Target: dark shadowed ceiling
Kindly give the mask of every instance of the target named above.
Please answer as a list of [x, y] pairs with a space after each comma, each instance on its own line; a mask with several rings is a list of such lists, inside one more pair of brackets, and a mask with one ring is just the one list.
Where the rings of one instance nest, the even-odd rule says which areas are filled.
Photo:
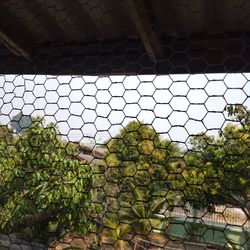
[[161, 73], [189, 73], [249, 71], [250, 55], [249, 29], [250, 25], [250, 1], [245, 0], [31, 0], [1, 0], [0, 5], [0, 73], [38, 73], [61, 74], [110, 74]]

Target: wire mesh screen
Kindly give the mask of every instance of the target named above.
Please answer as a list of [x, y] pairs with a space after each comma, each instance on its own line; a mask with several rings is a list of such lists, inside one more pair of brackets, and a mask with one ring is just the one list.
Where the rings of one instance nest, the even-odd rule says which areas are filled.
[[[244, 14], [249, 8], [247, 1], [229, 1], [223, 5], [218, 1], [166, 1], [115, 1], [111, 0], [41, 1], [11, 0], [0, 3], [0, 16], [4, 22], [0, 26], [0, 57], [0, 86], [0, 249], [138, 249], [250, 249], [250, 75], [247, 71], [249, 57], [248, 32], [239, 33], [248, 27], [248, 16]], [[211, 34], [201, 33], [209, 30]]]
[[249, 87], [248, 74], [203, 74], [193, 75], [83, 76], [15, 75], [1, 75], [1, 210], [0, 214], [2, 239], [0, 236], [2, 247], [12, 236], [22, 240], [38, 242], [58, 248], [105, 249], [113, 248], [118, 249], [171, 249], [215, 247], [222, 248], [233, 246], [242, 249], [247, 249], [249, 237]]

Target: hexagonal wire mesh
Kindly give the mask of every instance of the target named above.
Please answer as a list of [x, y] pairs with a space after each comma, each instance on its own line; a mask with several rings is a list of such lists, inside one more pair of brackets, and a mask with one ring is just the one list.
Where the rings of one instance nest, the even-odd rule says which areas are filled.
[[58, 248], [74, 247], [85, 248], [108, 248], [112, 246], [117, 249], [172, 248], [186, 248], [211, 246], [216, 247], [224, 247], [229, 243], [246, 250], [249, 230], [249, 88], [248, 74], [202, 74], [200, 75], [172, 75], [98, 76], [1, 75], [0, 79], [1, 83], [1, 230], [1, 245], [7, 244], [6, 235], [13, 235], [19, 239], [53, 245]]
[[[172, 4], [176, 11], [183, 11], [180, 23], [173, 21], [175, 13], [168, 10], [168, 18], [162, 11], [160, 1], [145, 1], [144, 15], [152, 18], [140, 21], [140, 11], [135, 11], [132, 1], [63, 1], [33, 1], [29, 5], [25, 0], [19, 1], [13, 0], [2, 4], [3, 9], [1, 13], [9, 27], [16, 20], [22, 20], [18, 27], [24, 36], [33, 34], [27, 41], [35, 51], [33, 56], [13, 39], [9, 39], [4, 33], [0, 33], [0, 41], [19, 58], [8, 56], [5, 66], [1, 64], [1, 73], [16, 72], [37, 72], [42, 74], [4, 74], [0, 76], [0, 243], [0, 249], [142, 249], [249, 249], [250, 219], [250, 79], [250, 75], [246, 73], [173, 74], [179, 72], [204, 72], [243, 71], [248, 48], [240, 38], [227, 40], [227, 34], [223, 33], [210, 39], [206, 35], [203, 41], [188, 36], [176, 41], [164, 39], [164, 33], [171, 38], [184, 30], [189, 34], [200, 32], [203, 28], [199, 18], [207, 11], [198, 2], [188, 7], [179, 0]], [[149, 41], [155, 34], [152, 30], [162, 35], [160, 43], [163, 52], [156, 43], [151, 47]], [[160, 72], [162, 70], [171, 74], [120, 74], [135, 72]], [[163, 53], [165, 59], [158, 61], [153, 71], [154, 60]], [[149, 19], [154, 24], [151, 32], [143, 29], [149, 24]], [[237, 11], [244, 10], [242, 1], [234, 6]], [[192, 15], [189, 19], [184, 19], [187, 7]], [[130, 18], [126, 19], [126, 8], [130, 10]], [[136, 40], [138, 32], [143, 45]], [[228, 6], [227, 13], [236, 14]], [[7, 17], [11, 12], [14, 18], [10, 21]], [[154, 17], [151, 4], [158, 15]], [[184, 27], [184, 20], [190, 22]], [[85, 75], [75, 75], [83, 71]], [[127, 39], [116, 41], [122, 37]]]

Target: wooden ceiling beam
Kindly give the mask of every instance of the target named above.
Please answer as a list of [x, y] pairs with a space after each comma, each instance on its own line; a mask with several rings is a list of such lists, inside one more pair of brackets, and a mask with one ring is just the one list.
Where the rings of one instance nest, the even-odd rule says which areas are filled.
[[142, 0], [126, 0], [131, 18], [136, 27], [141, 40], [144, 45], [146, 51], [152, 62], [155, 63], [159, 60], [164, 58], [164, 56], [159, 39], [155, 31], [152, 23], [148, 16], [144, 3]]
[[99, 32], [96, 26], [89, 13], [85, 9], [84, 7], [79, 0], [70, 1], [66, 0], [60, 0], [56, 3], [64, 7], [60, 10], [64, 12], [68, 20], [73, 22], [75, 27], [82, 37], [84, 33], [85, 34], [85, 38], [89, 39], [94, 37], [98, 35]]
[[208, 1], [204, 1], [204, 9], [206, 10], [204, 15], [205, 21], [205, 25], [206, 31], [210, 33], [210, 34], [217, 33], [221, 33], [225, 31], [225, 27], [224, 23], [227, 23], [226, 18], [227, 18], [225, 10], [225, 6], [224, 2], [215, 0], [212, 0]]
[[40, 0], [28, 1], [30, 0], [22, 0], [27, 9], [28, 9], [41, 24], [45, 31], [47, 31], [49, 35], [56, 38], [56, 40], [58, 40], [63, 39], [64, 35], [65, 35], [63, 30], [54, 19], [48, 12], [45, 4], [44, 1]]
[[0, 43], [1, 43], [11, 52], [15, 55], [19, 57], [22, 57], [29, 61], [32, 61], [30, 50], [28, 47], [28, 39], [32, 42], [34, 37], [32, 35], [22, 22], [10, 11], [9, 7], [6, 2], [1, 2], [0, 7], [0, 17], [1, 21], [0, 26]]
[[31, 55], [26, 48], [22, 45], [20, 45], [24, 43], [20, 41], [16, 38], [15, 39], [8, 34], [2, 29], [0, 29], [0, 42], [10, 51], [14, 54], [14, 55], [23, 57], [24, 58], [29, 61], [32, 61], [31, 56]]

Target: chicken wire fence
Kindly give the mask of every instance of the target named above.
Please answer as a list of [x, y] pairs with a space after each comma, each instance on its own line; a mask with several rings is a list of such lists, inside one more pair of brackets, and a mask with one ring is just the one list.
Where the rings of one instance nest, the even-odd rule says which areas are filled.
[[1, 90], [1, 166], [0, 202], [1, 248], [8, 248], [13, 241], [22, 246], [29, 241], [60, 249], [183, 249], [228, 248], [247, 249], [249, 245], [249, 95], [250, 88], [249, 74], [236, 74], [96, 76], [4, 75], [0, 76]]
[[[0, 249], [207, 249], [250, 249], [250, 75], [247, 71], [249, 49], [248, 40], [249, 34], [219, 32], [221, 26], [227, 30], [240, 24], [242, 29], [246, 23], [237, 19], [244, 16], [243, 1], [234, 2], [234, 6], [225, 8], [218, 3], [214, 9], [208, 0], [206, 9], [197, 3], [190, 5], [181, 3], [186, 1], [144, 1], [144, 7], [133, 3], [142, 1], [83, 1], [39, 1], [14, 0], [1, 2], [0, 15], [6, 23], [0, 25], [0, 54], [5, 60], [0, 67]], [[211, 22], [207, 24], [210, 29], [218, 20], [207, 15], [218, 12], [221, 7], [227, 14], [219, 22], [220, 26], [212, 30], [217, 35], [200, 35], [206, 18]], [[16, 42], [15, 29], [23, 39], [23, 43]], [[186, 33], [198, 36], [187, 35], [175, 40], [176, 35]], [[183, 18], [187, 7], [190, 18]], [[174, 21], [181, 16], [180, 22]], [[165, 16], [164, 8], [169, 12]], [[239, 73], [221, 73], [226, 71]]]

